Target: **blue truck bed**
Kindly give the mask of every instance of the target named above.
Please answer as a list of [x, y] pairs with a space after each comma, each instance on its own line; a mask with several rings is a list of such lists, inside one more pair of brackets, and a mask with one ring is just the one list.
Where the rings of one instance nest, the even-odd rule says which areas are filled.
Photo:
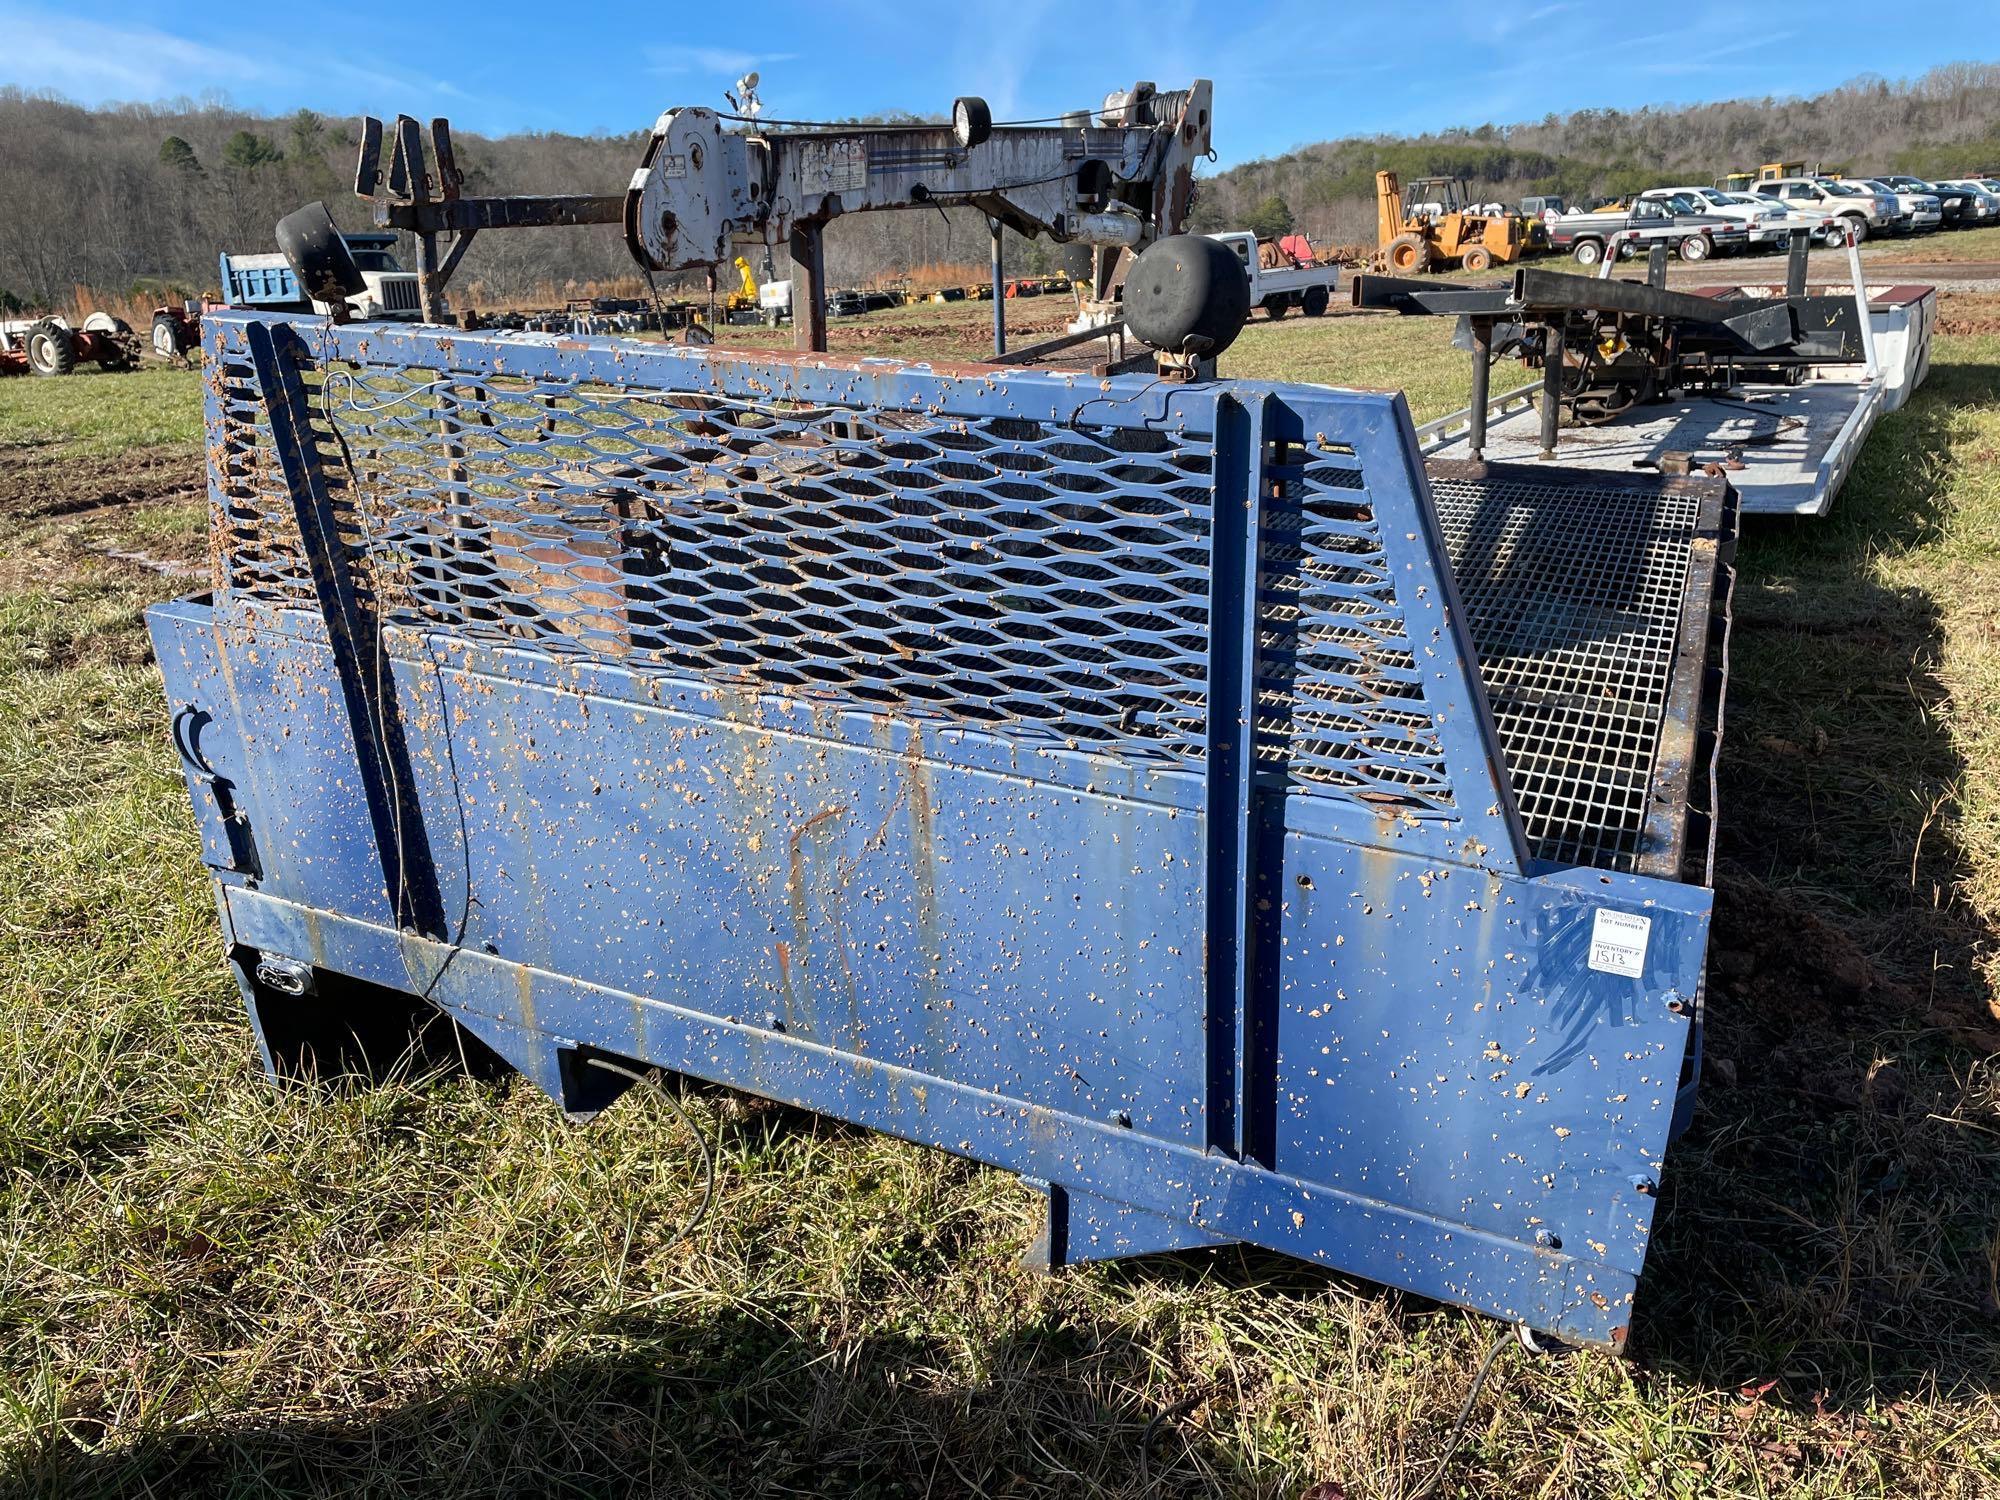
[[585, 1116], [625, 1086], [592, 1058], [659, 1065], [1010, 1168], [1046, 1196], [1042, 1265], [1248, 1241], [1587, 1343], [1623, 1344], [1670, 1137], [1691, 1100], [1700, 1032], [1714, 738], [1733, 508], [1726, 480], [1425, 470], [1401, 396], [1239, 382], [1193, 384], [291, 319], [238, 312], [203, 320], [218, 592], [155, 609], [150, 619], [235, 971], [273, 1074], [382, 1066], [436, 1015]]

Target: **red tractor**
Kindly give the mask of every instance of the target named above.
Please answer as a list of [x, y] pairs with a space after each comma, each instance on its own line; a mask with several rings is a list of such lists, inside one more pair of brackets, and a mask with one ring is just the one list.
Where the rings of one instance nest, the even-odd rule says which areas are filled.
[[184, 360], [191, 351], [199, 347], [200, 312], [213, 304], [205, 298], [201, 303], [192, 302], [156, 307], [153, 313], [150, 343], [154, 354], [162, 360], [173, 361]]
[[104, 371], [130, 370], [138, 363], [141, 345], [128, 324], [103, 312], [91, 313], [77, 328], [59, 314], [40, 318], [0, 321], [0, 373], [31, 372], [45, 377], [70, 374], [79, 363], [95, 362]]

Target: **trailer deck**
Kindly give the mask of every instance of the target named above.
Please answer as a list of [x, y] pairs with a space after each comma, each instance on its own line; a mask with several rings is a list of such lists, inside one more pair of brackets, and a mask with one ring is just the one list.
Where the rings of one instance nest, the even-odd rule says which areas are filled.
[[[1745, 514], [1824, 515], [1830, 509], [1877, 420], [1903, 403], [1928, 372], [1931, 331], [1936, 318], [1936, 292], [1931, 287], [1897, 286], [1870, 289], [1870, 317], [1878, 371], [1858, 365], [1820, 365], [1798, 384], [1745, 383], [1725, 395], [1684, 394], [1641, 405], [1606, 425], [1563, 427], [1553, 465], [1607, 474], [1627, 474], [1656, 468], [1671, 455], [1687, 455], [1697, 468], [1712, 464], [1728, 474]], [[1491, 401], [1484, 456], [1499, 462], [1540, 463], [1541, 433], [1533, 386], [1522, 386]], [[1469, 457], [1468, 408], [1419, 429], [1427, 458], [1461, 461]], [[1783, 297], [1784, 287], [1706, 287], [1695, 294], [1720, 298]], [[1810, 288], [1812, 296], [1852, 296], [1851, 284]]]

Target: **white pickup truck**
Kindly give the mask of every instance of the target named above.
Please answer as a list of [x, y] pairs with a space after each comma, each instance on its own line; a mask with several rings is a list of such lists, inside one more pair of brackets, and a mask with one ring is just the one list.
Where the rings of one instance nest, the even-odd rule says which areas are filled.
[[1827, 215], [1808, 216], [1788, 213], [1785, 206], [1777, 201], [1727, 193], [1710, 187], [1687, 186], [1655, 189], [1639, 195], [1640, 201], [1669, 202], [1677, 197], [1691, 202], [1702, 212], [1741, 223], [1747, 232], [1748, 250], [1787, 249], [1791, 228], [1803, 228], [1817, 240], [1826, 239], [1830, 222]]
[[1243, 264], [1250, 282], [1251, 307], [1261, 307], [1272, 320], [1282, 318], [1295, 306], [1310, 318], [1324, 315], [1337, 288], [1339, 267], [1293, 264], [1267, 268], [1261, 264], [1257, 237], [1249, 231], [1226, 231], [1207, 236], [1229, 245]]

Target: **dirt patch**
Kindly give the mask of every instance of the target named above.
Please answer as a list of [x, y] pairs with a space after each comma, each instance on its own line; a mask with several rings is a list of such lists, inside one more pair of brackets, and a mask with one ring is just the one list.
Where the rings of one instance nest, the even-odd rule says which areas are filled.
[[1979, 1054], [2000, 1053], [2000, 1023], [1971, 1006], [1930, 1000], [1880, 970], [1859, 944], [1804, 902], [1727, 865], [1718, 872], [1709, 961], [1710, 995], [1719, 991], [1748, 1018], [1776, 1056], [1783, 1056], [1786, 1040], [1803, 1033], [1854, 1030], [1857, 1011], [1904, 1017], [1935, 1027]]
[[1984, 280], [2000, 278], [2000, 261], [1939, 259], [1913, 249], [1873, 255], [1864, 254], [1864, 265], [1869, 266], [1894, 266], [1900, 275], [1919, 281]]
[[15, 590], [63, 576], [103, 576], [106, 571], [150, 576], [150, 589], [182, 588], [206, 574], [204, 529], [198, 518], [206, 488], [200, 452], [183, 445], [134, 449], [108, 458], [85, 458], [54, 446], [0, 448], [0, 588]]
[[102, 462], [80, 459], [58, 447], [0, 449], [0, 517], [29, 522], [195, 497], [202, 493], [205, 483], [199, 453], [181, 445], [135, 449]]
[[1947, 290], [1941, 296], [1936, 332], [1941, 335], [1974, 335], [2000, 333], [2000, 292], [1963, 292]]

